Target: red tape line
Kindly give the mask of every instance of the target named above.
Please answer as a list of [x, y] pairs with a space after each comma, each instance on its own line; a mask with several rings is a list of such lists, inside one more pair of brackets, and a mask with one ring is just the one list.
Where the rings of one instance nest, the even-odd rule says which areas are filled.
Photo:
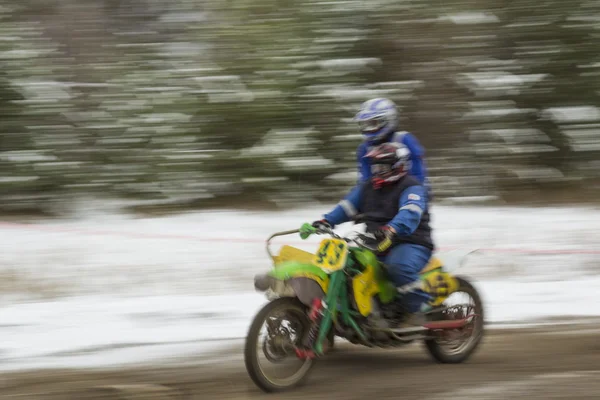
[[[0, 228], [4, 228], [20, 230], [26, 230], [50, 233], [72, 233], [86, 235], [117, 236], [135, 239], [170, 239], [187, 240], [203, 242], [258, 243], [265, 244], [265, 239], [241, 238], [228, 238], [202, 237], [190, 235], [164, 234], [98, 230], [91, 230], [72, 227], [52, 225], [31, 224], [4, 222], [0, 222]], [[530, 249], [508, 248], [479, 248], [478, 252], [496, 253], [519, 254], [556, 255], [582, 254], [593, 255], [600, 255], [600, 250], [582, 249]], [[461, 249], [462, 247], [453, 246], [455, 247], [444, 247], [437, 249], [441, 251], [448, 251]], [[307, 242], [294, 241], [285, 243], [296, 245], [307, 244]]]

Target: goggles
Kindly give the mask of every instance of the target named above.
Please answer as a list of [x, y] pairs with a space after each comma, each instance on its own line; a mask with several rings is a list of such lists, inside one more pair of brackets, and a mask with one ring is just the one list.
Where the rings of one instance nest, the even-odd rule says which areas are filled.
[[380, 129], [386, 125], [386, 120], [382, 118], [373, 118], [373, 119], [358, 121], [359, 127], [362, 132], [374, 132]]
[[390, 173], [392, 170], [392, 166], [388, 164], [372, 164], [371, 167], [371, 171], [373, 175], [380, 176]]

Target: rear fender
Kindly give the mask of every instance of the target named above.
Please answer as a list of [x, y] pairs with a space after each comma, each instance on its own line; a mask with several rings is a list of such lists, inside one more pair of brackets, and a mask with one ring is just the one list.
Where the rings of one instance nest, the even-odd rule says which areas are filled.
[[460, 285], [458, 280], [444, 268], [441, 262], [438, 266], [434, 266], [421, 273], [420, 277], [422, 282], [423, 290], [431, 296], [430, 305], [435, 306], [439, 306], [454, 292], [458, 290]]

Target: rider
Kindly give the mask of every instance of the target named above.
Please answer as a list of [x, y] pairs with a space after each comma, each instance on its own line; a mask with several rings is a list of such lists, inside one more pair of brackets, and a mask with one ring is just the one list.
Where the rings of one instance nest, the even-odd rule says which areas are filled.
[[423, 185], [429, 188], [429, 184], [427, 176], [427, 169], [423, 158], [424, 154], [424, 150], [416, 137], [410, 133], [405, 131], [397, 131], [399, 123], [399, 118], [397, 108], [394, 102], [385, 98], [374, 98], [363, 103], [359, 111], [354, 118], [354, 121], [358, 123], [364, 139], [357, 149], [357, 157], [359, 173], [359, 182], [369, 181], [371, 175], [371, 171], [368, 158], [364, 157], [373, 146], [388, 142], [397, 142], [403, 144], [410, 150], [412, 167], [409, 170], [410, 175], [416, 178]]
[[[372, 176], [368, 181], [359, 183], [338, 205], [321, 220], [313, 222], [310, 228], [315, 229], [327, 227], [332, 228], [336, 225], [349, 221], [358, 213], [363, 214], [367, 233], [371, 233], [374, 238], [373, 246], [378, 256], [388, 267], [390, 276], [395, 285], [399, 287], [419, 280], [419, 272], [429, 263], [434, 247], [429, 222], [430, 218], [425, 187], [420, 184], [417, 179], [408, 174], [410, 167], [410, 152], [407, 147], [399, 143], [384, 143], [372, 149], [366, 156], [369, 160]], [[411, 316], [404, 322], [408, 325], [422, 325], [424, 321], [423, 315], [429, 295], [420, 289], [405, 295], [403, 302]], [[301, 229], [301, 235], [305, 238], [313, 232]]]

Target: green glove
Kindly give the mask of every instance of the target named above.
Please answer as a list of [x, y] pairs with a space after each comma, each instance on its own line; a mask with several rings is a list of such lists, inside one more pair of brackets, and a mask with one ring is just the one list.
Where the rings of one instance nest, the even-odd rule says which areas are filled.
[[304, 223], [300, 228], [300, 237], [304, 240], [311, 236], [313, 234], [317, 231], [315, 227], [314, 227], [309, 223]]

